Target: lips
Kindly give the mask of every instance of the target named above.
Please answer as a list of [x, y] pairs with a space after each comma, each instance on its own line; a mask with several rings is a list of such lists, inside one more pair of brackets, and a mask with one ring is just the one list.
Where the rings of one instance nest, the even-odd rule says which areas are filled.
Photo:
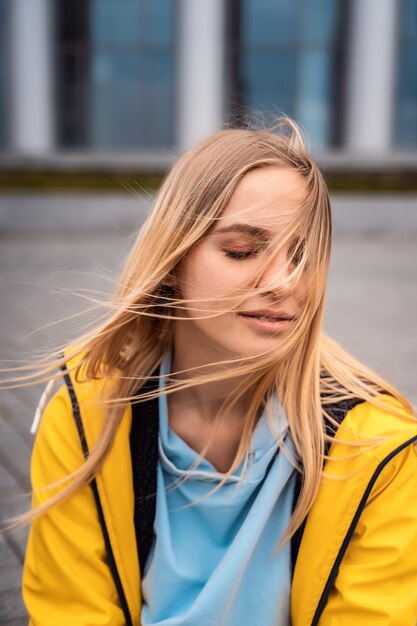
[[292, 321], [295, 317], [286, 312], [282, 311], [274, 311], [267, 309], [265, 310], [259, 310], [239, 312], [239, 316], [247, 317], [274, 322], [275, 321]]

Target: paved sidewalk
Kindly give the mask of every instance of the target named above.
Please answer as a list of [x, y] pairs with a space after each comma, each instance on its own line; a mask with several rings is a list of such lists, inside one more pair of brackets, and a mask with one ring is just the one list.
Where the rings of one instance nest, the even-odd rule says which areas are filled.
[[[91, 232], [82, 236], [68, 233], [62, 235], [18, 234], [0, 240], [0, 287], [2, 295], [0, 334], [2, 359], [26, 360], [35, 349], [47, 349], [76, 335], [85, 323], [94, 316], [94, 311], [80, 317], [69, 317], [93, 305], [81, 289], [93, 289], [99, 297], [111, 288], [118, 268], [131, 243], [126, 230], [115, 229], [95, 235]], [[363, 235], [342, 230], [336, 236], [329, 288], [326, 327], [329, 333], [417, 401], [417, 347], [416, 324], [417, 296], [417, 233], [411, 232], [377, 234], [368, 231]], [[6, 391], [0, 394], [0, 515], [2, 519], [25, 510], [28, 505], [29, 477], [29, 460], [33, 441], [29, 428], [40, 391], [40, 387]], [[19, 591], [22, 560], [27, 532], [2, 534], [0, 540], [0, 625], [19, 626], [26, 623], [25, 614]], [[53, 321], [65, 318], [61, 323], [48, 326]], [[74, 296], [74, 291], [81, 291], [81, 296]], [[39, 328], [33, 336], [28, 334]]]

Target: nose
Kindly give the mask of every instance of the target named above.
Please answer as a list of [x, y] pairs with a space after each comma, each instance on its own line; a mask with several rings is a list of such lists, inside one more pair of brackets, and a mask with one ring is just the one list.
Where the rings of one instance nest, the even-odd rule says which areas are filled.
[[291, 292], [295, 289], [295, 280], [287, 281], [294, 269], [294, 265], [289, 262], [289, 253], [287, 249], [283, 249], [274, 255], [264, 268], [258, 282], [258, 287], [265, 289], [269, 289], [273, 291], [284, 289]]

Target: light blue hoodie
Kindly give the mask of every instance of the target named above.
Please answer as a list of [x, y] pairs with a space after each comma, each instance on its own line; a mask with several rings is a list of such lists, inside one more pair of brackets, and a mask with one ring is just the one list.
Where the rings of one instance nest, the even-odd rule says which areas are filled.
[[[221, 488], [197, 504], [192, 503], [210, 492], [224, 477], [205, 458], [190, 474], [189, 469], [199, 455], [169, 428], [166, 396], [159, 396], [160, 426], [160, 456], [158, 465], [156, 514], [154, 529], [156, 535], [148, 558], [142, 583], [143, 605], [141, 618], [143, 626], [241, 626], [259, 624], [263, 626], [290, 626], [290, 544], [277, 555], [273, 551], [290, 519], [294, 487], [293, 467], [287, 456], [280, 451], [270, 428], [265, 410], [254, 429], [248, 466], [242, 477], [243, 463]], [[275, 426], [284, 438], [287, 449], [291, 448], [286, 422], [275, 411]], [[161, 377], [170, 374], [170, 358], [161, 365]]]

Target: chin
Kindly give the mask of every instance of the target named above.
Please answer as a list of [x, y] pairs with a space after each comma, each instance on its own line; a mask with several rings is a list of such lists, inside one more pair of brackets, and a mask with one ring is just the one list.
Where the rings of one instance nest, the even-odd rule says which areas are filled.
[[250, 346], [246, 345], [244, 349], [240, 350], [236, 350], [230, 351], [230, 357], [236, 359], [243, 359], [248, 358], [256, 360], [259, 360], [263, 358], [274, 354], [278, 348], [282, 345], [281, 342], [265, 342], [265, 344], [260, 347], [259, 343], [255, 346]]

